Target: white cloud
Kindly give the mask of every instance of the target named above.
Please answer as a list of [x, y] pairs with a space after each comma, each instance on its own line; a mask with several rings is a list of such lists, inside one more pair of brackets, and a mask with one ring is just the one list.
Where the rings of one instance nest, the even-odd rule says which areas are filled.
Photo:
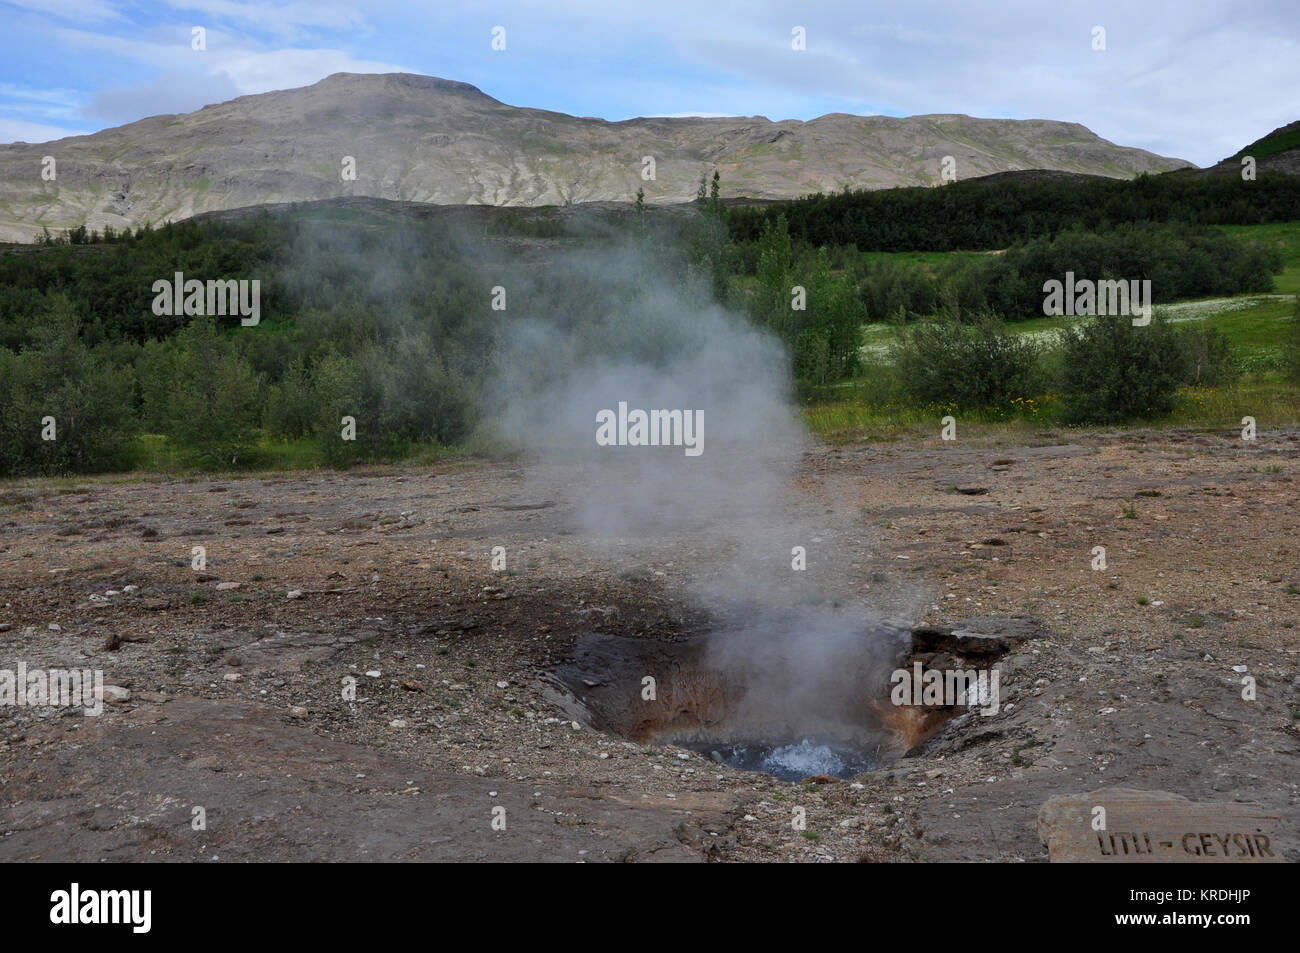
[[329, 75], [339, 72], [366, 73], [419, 72], [397, 64], [358, 59], [343, 51], [334, 49], [319, 49], [313, 50], [292, 49], [271, 51], [251, 51], [222, 58], [220, 68], [231, 77], [242, 95], [310, 85]]
[[12, 143], [16, 142], [43, 143], [71, 136], [90, 134], [90, 130], [72, 130], [41, 123], [37, 123], [0, 116], [0, 143]]
[[325, 29], [353, 31], [363, 27], [366, 21], [362, 12], [351, 4], [332, 2], [292, 2], [284, 4], [258, 3], [243, 3], [232, 0], [166, 0], [171, 8], [207, 17], [219, 22], [240, 22], [248, 24], [260, 31], [281, 35], [302, 35], [306, 29]]
[[145, 83], [124, 87], [110, 88], [97, 93], [82, 113], [86, 118], [99, 119], [115, 124], [127, 123], [152, 115], [189, 112], [210, 104], [226, 101], [240, 94], [238, 87], [228, 74], [220, 74], [166, 72]]
[[414, 71], [408, 66], [358, 58], [340, 49], [267, 49], [250, 43], [246, 38], [208, 28], [205, 51], [192, 50], [189, 31], [170, 27], [142, 40], [84, 30], [58, 29], [59, 38], [78, 48], [94, 50], [148, 64], [163, 72], [142, 83], [101, 89], [81, 115], [117, 124], [166, 113], [186, 112], [239, 96], [310, 85], [335, 72], [373, 73]]
[[62, 19], [95, 23], [126, 19], [116, 5], [106, 0], [6, 0], [4, 6], [10, 6], [41, 14], [51, 15]]

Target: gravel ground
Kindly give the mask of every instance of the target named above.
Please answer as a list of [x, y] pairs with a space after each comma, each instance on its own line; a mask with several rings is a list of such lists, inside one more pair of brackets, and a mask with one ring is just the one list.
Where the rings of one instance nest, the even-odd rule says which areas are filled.
[[[1258, 801], [1282, 814], [1275, 844], [1288, 860], [1300, 859], [1300, 661], [1296, 435], [1138, 431], [943, 443], [931, 437], [817, 447], [807, 454], [793, 492], [854, 557], [845, 570], [854, 595], [900, 623], [951, 626], [977, 615], [1029, 614], [1044, 630], [1002, 659], [1002, 710], [954, 719], [923, 747], [855, 778], [792, 782], [730, 768], [686, 748], [622, 739], [583, 724], [550, 673], [572, 659], [575, 638], [589, 632], [670, 641], [707, 631], [709, 614], [685, 595], [725, 542], [681, 529], [638, 541], [590, 540], [573, 526], [583, 487], [581, 470], [481, 463], [204, 479], [89, 479], [0, 483], [0, 668], [102, 668], [106, 683], [123, 689], [98, 718], [59, 708], [0, 707], [0, 860], [384, 860], [1045, 861], [1034, 819], [1047, 797], [1110, 785], [1166, 790], [1198, 800]], [[1241, 698], [1244, 676], [1256, 678], [1255, 700]], [[505, 547], [506, 571], [492, 569], [495, 546]], [[1106, 547], [1106, 570], [1093, 569], [1095, 546]], [[194, 547], [205, 547], [204, 568], [192, 568]]]

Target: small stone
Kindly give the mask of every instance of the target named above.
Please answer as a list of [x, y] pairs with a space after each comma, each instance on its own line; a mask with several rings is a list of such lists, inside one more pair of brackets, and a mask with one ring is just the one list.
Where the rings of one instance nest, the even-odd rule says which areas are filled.
[[299, 599], [303, 598], [303, 592], [300, 590], [292, 590], [287, 593], [287, 599]]
[[56, 623], [51, 623], [46, 626], [49, 631], [58, 632], [62, 631], [62, 627]]
[[1248, 671], [1248, 666], [1243, 665], [1232, 666], [1232, 670], [1237, 673], [1244, 673]]
[[131, 696], [131, 692], [127, 689], [120, 686], [112, 685], [104, 685], [101, 689], [97, 689], [94, 696], [110, 703], [121, 703], [129, 700]]
[[377, 670], [369, 670], [365, 672], [366, 676], [370, 678], [378, 678], [382, 677], [381, 671]]
[[306, 718], [309, 713], [306, 707], [294, 705], [296, 706], [290, 706], [289, 711], [291, 717], [298, 719]]
[[228, 682], [237, 682], [242, 680], [243, 676], [241, 673], [232, 672], [224, 674], [223, 679]]
[[137, 585], [127, 585], [123, 587], [123, 592], [129, 594], [138, 591], [140, 587]]
[[0, 623], [0, 632], [6, 632], [11, 631], [12, 627], [11, 623]]
[[405, 728], [409, 725], [405, 719], [397, 718], [389, 722], [389, 726], [393, 728]]
[[217, 584], [216, 589], [218, 591], [225, 591], [234, 590], [240, 588], [241, 583], [237, 582], [222, 582]]

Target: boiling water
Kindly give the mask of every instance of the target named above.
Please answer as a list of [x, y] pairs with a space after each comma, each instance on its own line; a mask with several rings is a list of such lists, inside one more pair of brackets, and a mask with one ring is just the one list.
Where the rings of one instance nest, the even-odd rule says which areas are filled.
[[731, 744], [693, 744], [689, 747], [739, 769], [764, 772], [789, 781], [798, 781], [814, 775], [823, 774], [841, 778], [849, 778], [872, 769], [876, 766], [870, 754], [832, 742], [815, 742], [805, 738], [798, 742], [775, 745], [767, 743]]

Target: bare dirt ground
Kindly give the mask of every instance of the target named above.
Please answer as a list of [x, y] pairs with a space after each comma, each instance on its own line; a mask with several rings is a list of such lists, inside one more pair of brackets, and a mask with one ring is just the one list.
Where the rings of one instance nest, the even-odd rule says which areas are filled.
[[[571, 658], [575, 637], [593, 632], [669, 641], [707, 626], [705, 614], [679, 596], [700, 539], [669, 535], [617, 561], [572, 529], [580, 478], [538, 498], [523, 464], [471, 464], [209, 479], [21, 481], [0, 486], [0, 668], [95, 668], [131, 694], [96, 717], [61, 709], [0, 707], [0, 860], [498, 860], [1045, 861], [1034, 820], [1047, 797], [1112, 785], [1166, 790], [1198, 800], [1258, 801], [1282, 814], [1275, 844], [1287, 860], [1300, 860], [1300, 514], [1297, 510], [1297, 434], [1138, 432], [941, 443], [933, 438], [819, 447], [806, 456], [797, 491], [809, 507], [850, 514], [838, 531], [865, 544], [851, 571], [860, 592], [913, 624], [950, 625], [977, 615], [1032, 614], [1047, 632], [1004, 657], [1000, 713], [953, 721], [922, 750], [851, 780], [793, 783], [725, 766], [682, 748], [627, 741], [578, 724], [548, 673]], [[492, 571], [492, 547], [505, 547], [508, 571]], [[206, 570], [190, 568], [194, 546], [206, 547]], [[340, 697], [344, 677], [357, 679], [355, 702]], [[1243, 675], [1256, 678], [1256, 699], [1242, 699]], [[1093, 570], [1093, 547], [1106, 547], [1107, 569]], [[793, 808], [806, 810], [807, 830], [792, 829]], [[194, 807], [205, 809], [206, 831], [192, 828]]]

